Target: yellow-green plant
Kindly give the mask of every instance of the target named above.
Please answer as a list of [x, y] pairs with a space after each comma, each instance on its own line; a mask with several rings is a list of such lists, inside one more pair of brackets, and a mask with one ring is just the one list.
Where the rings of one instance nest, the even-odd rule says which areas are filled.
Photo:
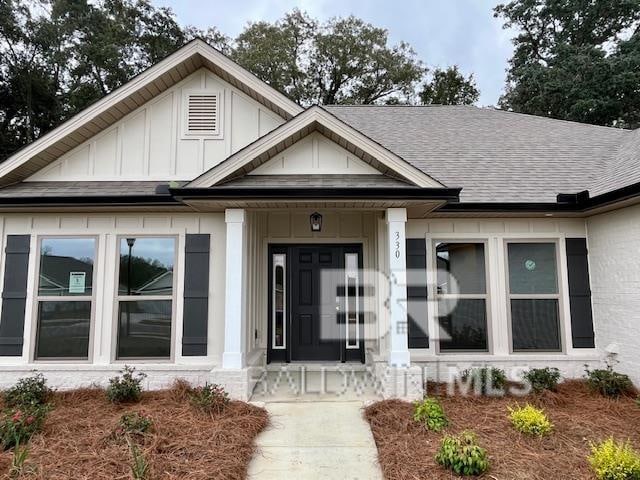
[[596, 445], [591, 444], [591, 454], [588, 458], [590, 464], [596, 476], [600, 480], [640, 480], [640, 454], [632, 449], [629, 443], [616, 442], [613, 438], [610, 438]]
[[420, 402], [416, 402], [414, 405], [414, 421], [422, 424], [429, 430], [439, 432], [445, 428], [448, 424], [448, 420], [442, 406], [438, 400], [434, 398], [427, 397]]
[[551, 432], [554, 427], [543, 410], [536, 408], [529, 404], [523, 407], [517, 406], [514, 408], [508, 407], [509, 413], [509, 417], [515, 429], [522, 433], [542, 436]]

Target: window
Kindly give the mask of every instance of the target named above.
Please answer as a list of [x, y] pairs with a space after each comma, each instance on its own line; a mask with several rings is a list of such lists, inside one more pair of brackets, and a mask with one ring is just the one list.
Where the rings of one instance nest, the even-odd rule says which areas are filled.
[[437, 281], [436, 297], [440, 330], [439, 351], [488, 351], [486, 273], [484, 244], [467, 242], [436, 243]]
[[358, 253], [345, 253], [345, 291], [346, 297], [345, 301], [346, 309], [345, 313], [346, 319], [346, 349], [360, 349], [359, 315], [359, 288]]
[[92, 238], [43, 238], [40, 243], [39, 272], [36, 298], [37, 304], [37, 318], [35, 352], [35, 359], [73, 359], [88, 360], [91, 325], [93, 293], [93, 278], [96, 240]]
[[119, 278], [117, 302], [118, 306], [118, 327], [116, 357], [120, 359], [135, 358], [151, 358], [166, 359], [171, 357], [171, 350], [174, 284], [173, 271], [175, 259], [175, 238], [128, 237], [119, 239]]
[[190, 92], [184, 95], [184, 117], [183, 136], [186, 138], [219, 137], [220, 133], [220, 93], [206, 90]]
[[508, 291], [510, 304], [512, 343], [513, 352], [532, 351], [557, 351], [561, 350], [559, 318], [559, 292], [557, 274], [556, 243], [540, 243], [512, 242], [507, 244], [508, 260]]
[[273, 254], [273, 297], [272, 301], [273, 307], [273, 328], [272, 349], [286, 349], [286, 286], [285, 274], [286, 264], [286, 254]]

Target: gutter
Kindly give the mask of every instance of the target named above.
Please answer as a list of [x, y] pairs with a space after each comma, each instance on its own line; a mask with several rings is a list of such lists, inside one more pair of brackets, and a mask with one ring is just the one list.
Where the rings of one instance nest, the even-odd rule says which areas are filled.
[[11, 206], [44, 206], [48, 207], [55, 206], [88, 206], [97, 205], [120, 206], [142, 205], [157, 206], [167, 205], [174, 206], [182, 204], [170, 195], [123, 195], [101, 196], [84, 196], [76, 195], [74, 196], [61, 196], [19, 197], [0, 197], [0, 207]]

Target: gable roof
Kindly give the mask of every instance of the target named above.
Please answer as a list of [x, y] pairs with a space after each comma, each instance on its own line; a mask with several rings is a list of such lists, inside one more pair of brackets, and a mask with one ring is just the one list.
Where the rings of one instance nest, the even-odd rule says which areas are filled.
[[311, 133], [317, 131], [386, 175], [402, 179], [420, 187], [433, 188], [444, 188], [445, 186], [428, 175], [427, 170], [419, 168], [407, 162], [400, 156], [381, 145], [319, 106], [313, 106], [286, 123], [248, 145], [187, 184], [185, 188], [204, 188], [214, 186], [245, 175]]
[[[632, 183], [631, 173], [640, 172], [640, 132], [584, 124], [471, 106], [326, 106], [327, 110], [397, 154], [416, 167], [427, 172], [443, 184], [462, 187], [461, 202], [555, 202], [558, 193], [575, 193], [593, 188], [595, 194], [625, 185], [619, 181], [626, 176], [627, 184]], [[617, 161], [619, 173], [598, 188], [594, 188]], [[634, 137], [638, 145], [631, 143]]]
[[122, 86], [88, 107], [64, 123], [15, 153], [0, 165], [0, 185], [6, 185], [22, 180], [101, 131], [113, 124], [145, 103], [200, 68], [205, 67], [232, 85], [288, 120], [292, 118], [304, 109], [231, 60], [219, 51], [199, 38], [190, 42], [158, 63], [147, 69]]

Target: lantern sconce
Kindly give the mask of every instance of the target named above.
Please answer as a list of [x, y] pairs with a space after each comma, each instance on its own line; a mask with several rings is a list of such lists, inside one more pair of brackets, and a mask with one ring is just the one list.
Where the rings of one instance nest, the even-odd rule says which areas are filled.
[[310, 215], [310, 219], [311, 231], [314, 232], [320, 232], [322, 227], [322, 216], [319, 212], [314, 212], [314, 213]]

